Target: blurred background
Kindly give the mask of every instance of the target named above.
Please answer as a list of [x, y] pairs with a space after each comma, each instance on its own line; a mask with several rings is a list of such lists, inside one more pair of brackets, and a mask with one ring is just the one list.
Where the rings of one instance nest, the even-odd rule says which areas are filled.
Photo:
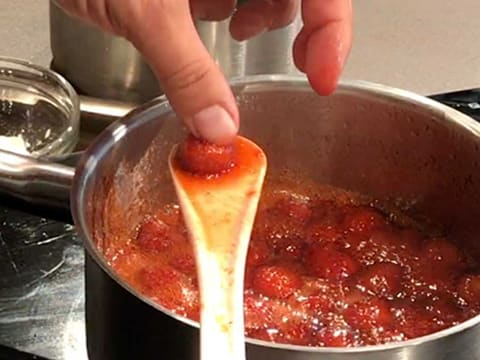
[[[434, 0], [355, 0], [354, 4], [355, 16], [355, 37], [353, 50], [343, 78], [364, 79], [408, 89], [424, 94], [429, 94], [480, 86], [480, 54], [477, 43], [480, 33], [480, 24], [478, 20], [479, 0], [438, 1]], [[29, 0], [15, 1], [1, 0], [0, 23], [0, 32], [2, 40], [1, 54], [23, 58], [45, 66], [50, 65], [51, 55], [49, 40], [49, 1]]]

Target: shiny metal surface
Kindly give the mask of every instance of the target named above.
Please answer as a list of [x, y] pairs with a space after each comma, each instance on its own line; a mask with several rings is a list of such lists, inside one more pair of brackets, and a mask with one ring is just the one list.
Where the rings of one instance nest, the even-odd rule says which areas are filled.
[[[282, 177], [285, 172], [300, 174], [320, 183], [333, 185], [372, 196], [380, 201], [393, 201], [411, 215], [425, 214], [448, 230], [448, 235], [462, 242], [474, 256], [480, 256], [478, 220], [480, 216], [480, 125], [462, 114], [428, 99], [399, 90], [361, 82], [343, 83], [333, 97], [322, 98], [315, 95], [305, 79], [280, 76], [261, 76], [242, 79], [234, 84], [242, 119], [241, 133], [257, 142], [266, 151], [271, 166], [267, 179]], [[166, 103], [154, 103], [136, 110], [104, 132], [88, 150], [78, 169], [73, 188], [72, 208], [75, 222], [87, 248], [86, 297], [87, 346], [91, 360], [156, 359], [160, 353], [166, 358], [192, 360], [197, 358], [198, 335], [195, 322], [178, 317], [147, 299], [116, 276], [105, 260], [103, 253], [110, 243], [128, 239], [144, 215], [175, 199], [173, 188], [166, 169], [166, 155], [171, 147], [183, 138], [184, 132]], [[248, 360], [455, 360], [480, 359], [480, 315], [459, 325], [431, 335], [401, 343], [349, 349], [288, 346], [249, 340], [247, 346]]]
[[114, 118], [116, 119], [124, 116], [127, 114], [140, 104], [136, 103], [132, 103], [101, 99], [92, 97], [84, 96], [80, 96], [80, 109], [82, 117], [89, 116], [97, 118], [99, 117]]
[[50, 6], [50, 45], [53, 57], [51, 65], [52, 69], [62, 74], [69, 80], [79, 93], [101, 98], [137, 102], [142, 102], [161, 93], [156, 80], [150, 68], [143, 60], [137, 51], [125, 40], [102, 32], [97, 29], [67, 15], [64, 11], [51, 1]]
[[113, 122], [124, 116], [134, 109], [140, 104], [117, 101], [84, 96], [80, 96], [81, 125], [81, 131], [86, 131], [92, 133], [97, 133], [103, 130]]
[[[65, 76], [80, 93], [96, 97], [135, 102], [144, 102], [162, 93], [150, 68], [132, 45], [123, 39], [104, 33], [69, 16], [51, 1], [50, 6], [50, 40], [53, 57], [52, 68]], [[246, 75], [296, 72], [291, 55], [293, 41], [301, 26], [301, 21], [299, 17], [296, 22], [286, 28], [264, 34], [246, 42], [236, 42], [230, 36], [228, 28], [228, 20], [216, 23], [199, 21], [195, 24], [206, 47], [229, 78]]]
[[65, 209], [69, 208], [70, 191], [73, 177], [75, 172], [74, 168], [35, 159], [31, 157], [14, 154], [7, 151], [0, 151], [0, 192], [29, 202], [33, 204], [64, 208]]

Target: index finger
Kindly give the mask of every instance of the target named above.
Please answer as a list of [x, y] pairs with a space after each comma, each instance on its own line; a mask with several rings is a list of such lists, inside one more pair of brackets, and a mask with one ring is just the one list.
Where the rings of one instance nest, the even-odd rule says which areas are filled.
[[353, 17], [351, 0], [302, 0], [302, 15], [304, 26], [296, 41], [294, 48], [294, 55], [297, 66], [306, 73], [313, 88], [322, 95], [328, 95], [334, 91], [352, 44], [352, 35]]

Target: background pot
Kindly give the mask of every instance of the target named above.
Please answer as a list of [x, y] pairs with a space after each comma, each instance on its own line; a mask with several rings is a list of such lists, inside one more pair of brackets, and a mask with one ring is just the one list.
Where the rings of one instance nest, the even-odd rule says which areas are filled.
[[[241, 132], [261, 145], [268, 155], [270, 166], [267, 180], [283, 176], [285, 170], [314, 180], [370, 195], [382, 201], [394, 201], [412, 215], [423, 214], [443, 225], [453, 238], [461, 239], [473, 256], [479, 256], [480, 176], [480, 126], [468, 117], [428, 99], [398, 90], [360, 82], [342, 84], [336, 94], [328, 98], [316, 96], [305, 79], [280, 76], [263, 76], [240, 80], [233, 85], [238, 98], [243, 122]], [[84, 239], [87, 252], [86, 282], [87, 343], [90, 360], [156, 359], [161, 358], [191, 360], [198, 358], [198, 333], [194, 323], [176, 316], [145, 298], [116, 275], [105, 261], [103, 251], [112, 242], [123, 241], [130, 236], [144, 215], [175, 199], [175, 195], [166, 166], [166, 154], [185, 134], [167, 103], [156, 101], [133, 112], [101, 134], [84, 156], [76, 172], [71, 198], [73, 214], [77, 230]], [[365, 348], [309, 348], [270, 344], [250, 340], [247, 346], [248, 360], [469, 360], [480, 358], [480, 315], [459, 325], [431, 335], [403, 343]], [[5, 185], [3, 176], [0, 185]]]
[[[51, 0], [50, 5], [50, 41], [53, 58], [51, 67], [69, 80], [80, 94], [85, 94], [90, 96], [132, 102], [143, 102], [151, 99], [162, 93], [150, 68], [132, 45], [124, 39], [107, 34], [68, 15]], [[222, 69], [227, 77], [259, 74], [292, 73], [296, 72], [291, 55], [293, 41], [300, 28], [301, 22], [299, 17], [294, 23], [286, 28], [263, 34], [247, 42], [237, 42], [231, 38], [228, 28], [229, 20], [218, 22], [207, 22], [197, 21], [196, 26], [200, 36], [208, 50]]]

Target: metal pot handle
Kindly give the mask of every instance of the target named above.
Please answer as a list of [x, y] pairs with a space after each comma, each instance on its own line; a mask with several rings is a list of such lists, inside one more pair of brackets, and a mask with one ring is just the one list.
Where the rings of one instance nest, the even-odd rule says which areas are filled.
[[25, 201], [31, 204], [57, 208], [65, 210], [69, 208], [70, 191], [75, 172], [75, 168], [50, 162], [43, 160], [6, 151], [0, 151], [0, 192], [4, 195]]
[[139, 103], [129, 103], [84, 96], [80, 96], [81, 125], [82, 129], [89, 133], [98, 133], [102, 131], [113, 122], [123, 117], [140, 105]]

